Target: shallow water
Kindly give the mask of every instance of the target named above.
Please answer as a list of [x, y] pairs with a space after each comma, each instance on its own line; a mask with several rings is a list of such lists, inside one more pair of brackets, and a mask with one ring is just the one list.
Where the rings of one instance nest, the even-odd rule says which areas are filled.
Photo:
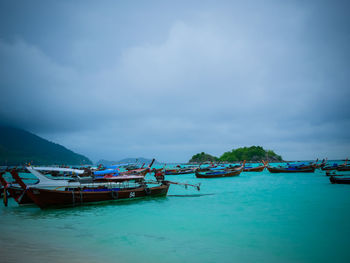
[[317, 171], [313, 174], [273, 174], [266, 171], [260, 173], [243, 173], [238, 177], [211, 179], [196, 179], [194, 175], [167, 176], [167, 180], [202, 184], [200, 193], [191, 188], [187, 190], [175, 185], [171, 185], [168, 197], [111, 203], [63, 209], [40, 210], [34, 206], [19, 207], [13, 200], [8, 208], [0, 207], [0, 262], [42, 262], [50, 260], [52, 262], [102, 262], [136, 262], [140, 261], [153, 262], [309, 262], [350, 262], [350, 252], [347, 248], [350, 242], [350, 185], [332, 185], [322, 171]]

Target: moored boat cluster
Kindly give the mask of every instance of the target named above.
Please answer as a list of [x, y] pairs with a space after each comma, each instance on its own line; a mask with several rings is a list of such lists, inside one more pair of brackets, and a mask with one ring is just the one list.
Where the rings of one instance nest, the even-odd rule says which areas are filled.
[[[151, 169], [154, 159], [148, 167], [135, 168], [125, 167], [124, 171], [120, 172], [119, 168], [125, 165], [117, 165], [96, 169], [89, 169], [87, 168], [79, 169], [56, 167], [35, 167], [29, 166], [22, 168], [16, 168], [5, 170], [0, 172], [0, 180], [3, 187], [3, 197], [5, 206], [7, 205], [8, 197], [13, 197], [18, 204], [26, 204], [33, 203], [42, 208], [83, 205], [83, 204], [117, 200], [128, 200], [138, 198], [161, 196], [166, 196], [169, 188], [170, 184], [181, 184], [164, 180], [164, 176], [157, 176], [155, 180], [145, 180], [146, 173], [154, 172]], [[9, 172], [14, 182], [10, 183], [5, 179], [4, 174]], [[28, 178], [23, 177], [24, 173], [33, 176]], [[199, 191], [199, 186], [182, 184], [187, 186], [195, 186]], [[33, 182], [26, 182], [28, 180]]]
[[[343, 174], [336, 174], [337, 171], [350, 171], [350, 166], [346, 161], [342, 164], [327, 164], [326, 159], [321, 162], [304, 162], [288, 163], [284, 165], [270, 166], [266, 161], [254, 166], [246, 165], [245, 161], [239, 164], [224, 165], [220, 164], [182, 166], [178, 165], [173, 168], [152, 168], [153, 160], [148, 167], [126, 164], [120, 164], [104, 167], [93, 168], [89, 167], [74, 168], [60, 167], [36, 167], [30, 166], [6, 168], [0, 171], [1, 192], [4, 203], [6, 207], [10, 196], [19, 204], [35, 204], [41, 208], [84, 205], [82, 204], [119, 200], [130, 200], [138, 198], [161, 196], [166, 196], [171, 184], [187, 186], [192, 186], [200, 191], [200, 184], [189, 184], [174, 182], [164, 179], [169, 175], [195, 174], [196, 178], [214, 178], [238, 176], [243, 172], [262, 172], [265, 168], [271, 173], [312, 173], [317, 169], [325, 170], [330, 179], [330, 183], [350, 184], [350, 178]], [[153, 174], [154, 180], [146, 180], [146, 174]]]

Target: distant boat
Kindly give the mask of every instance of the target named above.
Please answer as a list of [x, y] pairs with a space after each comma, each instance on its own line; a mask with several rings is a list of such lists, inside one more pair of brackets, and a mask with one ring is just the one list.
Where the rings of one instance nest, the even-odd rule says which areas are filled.
[[144, 168], [144, 163], [141, 168], [133, 169], [127, 170], [129, 171], [122, 172], [119, 174], [124, 175], [134, 175], [147, 176], [145, 175], [151, 171], [151, 168], [155, 161], [155, 159], [152, 159], [151, 164], [150, 162], [149, 166]]
[[347, 158], [343, 164], [339, 164], [335, 163], [326, 165], [323, 167], [321, 167], [322, 170], [326, 170], [327, 171], [331, 170], [346, 171], [350, 171], [350, 165], [347, 164], [348, 160]]
[[277, 167], [267, 166], [266, 168], [268, 169], [270, 173], [312, 173], [315, 171], [315, 167], [314, 166], [312, 167]]
[[338, 164], [328, 164], [330, 165], [326, 165], [322, 167], [321, 166], [321, 170], [328, 171], [333, 170], [337, 170], [338, 168]]
[[195, 171], [195, 174], [197, 178], [215, 178], [228, 177], [239, 176], [242, 171], [243, 171], [245, 163], [245, 160], [242, 165], [238, 168], [229, 169], [215, 170], [211, 170], [202, 172], [198, 170]]
[[243, 164], [233, 165], [232, 164], [228, 166], [222, 165], [217, 165], [211, 164], [211, 166], [201, 167], [196, 168], [195, 171], [202, 173], [202, 172], [215, 171], [224, 170], [228, 170], [239, 169], [242, 165]]
[[330, 182], [333, 184], [350, 184], [350, 180], [349, 176], [348, 178], [338, 178], [332, 175], [330, 178]]
[[243, 171], [246, 172], [261, 172], [266, 168], [267, 164], [267, 161], [266, 164], [263, 160], [263, 165], [255, 167], [249, 167], [245, 166]]
[[350, 171], [350, 165], [342, 165], [337, 167], [337, 171]]
[[175, 175], [190, 174], [195, 172], [193, 171], [197, 168], [183, 168], [179, 167], [181, 168], [171, 169], [165, 169], [165, 175]]

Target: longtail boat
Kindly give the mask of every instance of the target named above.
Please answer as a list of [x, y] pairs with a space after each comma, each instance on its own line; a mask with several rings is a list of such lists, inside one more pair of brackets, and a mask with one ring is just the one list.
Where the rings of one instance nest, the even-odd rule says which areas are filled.
[[[27, 198], [28, 194], [27, 189], [30, 188], [42, 189], [51, 190], [61, 190], [67, 188], [71, 189], [89, 187], [92, 189], [95, 189], [103, 187], [108, 183], [108, 187], [113, 188], [119, 187], [120, 182], [127, 180], [141, 180], [145, 177], [142, 175], [118, 175], [118, 182], [114, 180], [116, 176], [113, 176], [109, 173], [98, 175], [91, 177], [81, 177], [77, 174], [83, 174], [84, 171], [73, 169], [64, 168], [52, 167], [26, 167], [27, 171], [31, 173], [39, 181], [34, 184], [28, 184], [24, 183], [23, 178], [20, 177], [17, 169], [11, 170], [11, 174], [17, 183], [17, 185], [12, 184], [11, 186], [5, 187], [10, 196], [14, 197], [15, 201], [19, 204], [29, 203], [33, 201], [31, 197]], [[75, 173], [74, 177], [61, 179], [54, 179], [47, 177], [47, 172], [51, 169], [55, 172], [61, 172], [64, 170], [64, 172]], [[2, 180], [3, 185], [7, 183], [6, 181]], [[41, 172], [43, 171], [46, 173], [45, 175]]]
[[337, 164], [328, 164], [330, 165], [326, 165], [322, 167], [321, 166], [321, 170], [325, 171], [336, 170], [337, 170], [339, 165]]
[[332, 163], [334, 164], [331, 164], [325, 165], [320, 169], [327, 171], [331, 170], [346, 171], [350, 171], [350, 166], [347, 164], [348, 160], [347, 158], [343, 164]]
[[[33, 185], [29, 185], [25, 183], [16, 170], [11, 170], [11, 174], [22, 190], [22, 194], [26, 194], [33, 202], [41, 208], [70, 206], [83, 205], [89, 203], [101, 202], [117, 200], [130, 199], [158, 196], [166, 196], [170, 185], [171, 184], [196, 187], [199, 191], [201, 186], [167, 181], [162, 178], [156, 177], [157, 181], [145, 181], [144, 175], [136, 174], [119, 174], [115, 176], [109, 174], [96, 176], [89, 178], [81, 178], [78, 176], [73, 179], [62, 179], [60, 180], [48, 178], [32, 167], [26, 167], [30, 172], [38, 178], [39, 182]], [[153, 184], [157, 185], [150, 187]]]
[[105, 182], [99, 185], [91, 183], [80, 184], [79, 186], [75, 185], [74, 186], [65, 184], [65, 185], [51, 189], [43, 188], [36, 185], [30, 186], [25, 184], [17, 172], [12, 172], [11, 174], [16, 181], [33, 201], [37, 205], [41, 208], [82, 205], [89, 203], [127, 199], [132, 199], [150, 196], [166, 196], [169, 188], [167, 181], [163, 181], [158, 185], [153, 187], [149, 187], [145, 183], [142, 176], [117, 176], [111, 179], [113, 182], [102, 180]]
[[225, 170], [232, 169], [230, 170], [237, 169], [238, 169], [243, 165], [241, 164], [237, 165], [221, 166], [215, 166], [199, 167], [194, 170], [200, 173], [212, 171], [216, 171]]
[[146, 164], [144, 162], [141, 167], [138, 166], [137, 163], [138, 160], [136, 160], [136, 162], [133, 164], [128, 164], [125, 168], [125, 170], [129, 171], [131, 170], [140, 169], [138, 168], [144, 168], [142, 167]]
[[330, 178], [330, 182], [333, 184], [350, 184], [350, 179], [349, 177], [345, 178], [338, 178], [332, 175]]
[[189, 174], [194, 173], [195, 168], [178, 168], [176, 169], [165, 169], [165, 175], [176, 175]]
[[337, 171], [350, 171], [350, 165], [342, 165], [337, 167]]
[[305, 167], [307, 168], [301, 167], [302, 168], [294, 167], [276, 167], [268, 166], [266, 167], [270, 173], [312, 173], [315, 171], [315, 167]]
[[280, 166], [278, 166], [283, 168], [298, 169], [303, 169], [316, 168], [317, 166], [317, 159], [315, 163], [311, 162], [303, 162], [291, 163], [287, 163], [287, 166], [284, 167]]
[[145, 175], [151, 171], [151, 168], [155, 161], [155, 159], [152, 159], [152, 160], [148, 167], [143, 168], [144, 165], [143, 164], [141, 168], [139, 168], [130, 170], [123, 172], [119, 173], [122, 175], [134, 175], [147, 176]]
[[243, 171], [246, 172], [261, 172], [266, 168], [267, 164], [267, 161], [266, 164], [263, 160], [262, 163], [263, 161], [263, 165], [255, 167], [249, 167], [245, 166]]
[[199, 178], [215, 178], [228, 177], [239, 176], [242, 171], [243, 171], [245, 163], [245, 160], [242, 165], [238, 168], [231, 169], [213, 170], [206, 171], [202, 172], [197, 170], [195, 172], [196, 177]]

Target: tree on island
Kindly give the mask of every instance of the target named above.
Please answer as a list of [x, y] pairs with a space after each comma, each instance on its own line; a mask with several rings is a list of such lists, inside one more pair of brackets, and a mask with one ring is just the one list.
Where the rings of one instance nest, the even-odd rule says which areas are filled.
[[203, 152], [197, 154], [193, 156], [192, 156], [191, 160], [188, 162], [192, 162], [201, 163], [209, 161], [211, 162], [215, 162], [219, 160], [218, 158], [209, 154], [207, 154]]
[[189, 162], [194, 162], [201, 163], [209, 161], [215, 161], [230, 162], [237, 162], [245, 160], [248, 161], [259, 161], [263, 160], [272, 161], [283, 161], [282, 157], [271, 150], [266, 150], [260, 146], [253, 146], [249, 147], [244, 147], [236, 149], [226, 152], [220, 156], [220, 158], [204, 153], [204, 152], [194, 155]]
[[219, 161], [234, 162], [246, 160], [249, 161], [259, 161], [263, 160], [274, 161], [282, 161], [282, 157], [271, 150], [266, 150], [262, 148], [264, 147], [258, 146], [253, 146], [249, 147], [246, 147], [235, 149], [229, 152], [225, 152], [219, 159], [221, 160]]

